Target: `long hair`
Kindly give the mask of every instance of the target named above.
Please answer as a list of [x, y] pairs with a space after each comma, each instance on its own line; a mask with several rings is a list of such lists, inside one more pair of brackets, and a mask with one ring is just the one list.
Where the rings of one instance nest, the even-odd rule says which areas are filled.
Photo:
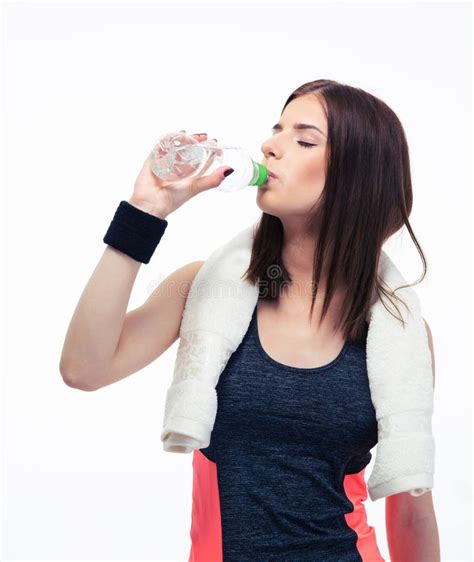
[[[342, 306], [343, 313], [339, 318], [337, 329], [342, 329], [346, 339], [358, 340], [363, 337], [367, 313], [374, 300], [380, 298], [385, 295], [400, 313], [391, 296], [404, 304], [394, 291], [413, 285], [404, 285], [388, 292], [377, 274], [383, 243], [406, 224], [423, 262], [423, 275], [416, 283], [422, 282], [427, 270], [426, 259], [414, 234], [408, 219], [412, 209], [413, 198], [408, 146], [402, 125], [394, 112], [384, 102], [363, 90], [331, 80], [316, 80], [302, 85], [291, 94], [283, 106], [282, 112], [291, 101], [303, 95], [314, 94], [323, 106], [328, 124], [326, 174], [326, 181], [320, 197], [308, 213], [306, 225], [309, 233], [314, 232], [317, 241], [313, 258], [312, 297], [309, 319], [312, 317], [323, 265], [327, 264], [327, 281], [320, 324], [326, 315], [335, 291], [340, 287], [345, 295]], [[292, 280], [281, 259], [284, 236], [283, 226], [279, 218], [263, 212], [256, 228], [252, 248], [250, 264], [243, 278], [259, 286], [259, 298], [276, 301], [279, 294]]]

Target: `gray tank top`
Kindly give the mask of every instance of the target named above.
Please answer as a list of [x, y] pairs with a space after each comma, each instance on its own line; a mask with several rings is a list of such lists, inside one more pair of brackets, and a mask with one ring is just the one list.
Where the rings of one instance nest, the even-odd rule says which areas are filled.
[[240, 345], [231, 356], [216, 386], [218, 408], [209, 446], [199, 450], [211, 461], [216, 463], [222, 528], [223, 561], [289, 561], [360, 562], [362, 558], [357, 547], [358, 531], [348, 524], [345, 516], [355, 508], [344, 488], [345, 475], [359, 473], [371, 460], [371, 449], [377, 444], [377, 423], [370, 393], [366, 363], [366, 342], [368, 323], [362, 342], [347, 341], [337, 357], [326, 365], [314, 368], [298, 368], [285, 365], [271, 358], [264, 350], [259, 339], [255, 307], [249, 327]]

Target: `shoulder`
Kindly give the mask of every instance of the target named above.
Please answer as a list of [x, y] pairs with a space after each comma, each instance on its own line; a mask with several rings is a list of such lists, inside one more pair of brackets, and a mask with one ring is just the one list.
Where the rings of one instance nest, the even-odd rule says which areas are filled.
[[179, 301], [186, 300], [188, 294], [195, 277], [204, 263], [204, 261], [193, 261], [181, 266], [170, 274], [162, 281], [157, 286], [153, 291], [147, 301], [152, 301], [156, 303], [160, 302], [160, 298], [165, 300], [169, 299], [174, 300], [178, 299]]
[[205, 262], [204, 260], [197, 260], [199, 261], [194, 261], [186, 264], [181, 268], [183, 273], [186, 275], [191, 276], [193, 279]]
[[429, 325], [427, 321], [423, 318], [425, 325], [428, 337], [428, 341], [431, 354], [432, 361], [433, 377], [433, 387], [435, 383], [435, 360], [434, 351], [433, 338], [431, 330]]
[[199, 271], [202, 266], [205, 262], [203, 261], [194, 261], [185, 264], [176, 270], [173, 274], [174, 275], [181, 278], [192, 282], [192, 281]]
[[201, 260], [188, 263], [184, 265], [175, 272], [176, 276], [181, 283], [180, 288], [184, 293], [186, 297], [193, 282], [195, 278], [202, 266], [205, 262]]

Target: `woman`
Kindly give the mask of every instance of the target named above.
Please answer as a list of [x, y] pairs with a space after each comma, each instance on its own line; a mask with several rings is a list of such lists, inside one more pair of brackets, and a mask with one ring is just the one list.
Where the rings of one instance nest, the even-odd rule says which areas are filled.
[[[262, 288], [247, 334], [220, 376], [216, 389], [219, 406], [209, 448], [194, 451], [192, 546], [190, 560], [246, 560], [252, 558], [278, 560], [381, 560], [373, 528], [368, 526], [362, 501], [366, 496], [364, 470], [377, 439], [375, 414], [370, 398], [365, 360], [366, 314], [373, 298], [384, 292], [375, 274], [382, 244], [405, 224], [426, 263], [407, 219], [413, 206], [407, 142], [398, 118], [383, 102], [359, 89], [324, 79], [302, 85], [288, 98], [271, 137], [262, 145], [263, 162], [274, 176], [257, 191], [257, 205], [264, 211], [255, 237], [246, 278]], [[170, 275], [140, 308], [124, 314], [140, 262], [108, 245], [74, 313], [63, 350], [61, 372], [66, 384], [86, 390], [97, 389], [138, 371], [162, 354], [177, 339], [186, 296], [183, 286], [189, 287], [204, 262], [192, 262]], [[415, 497], [405, 492], [386, 497], [387, 534], [391, 560], [439, 560], [439, 542], [431, 492]], [[221, 184], [223, 167], [208, 176], [167, 184], [152, 176], [147, 159], [137, 180], [129, 205], [161, 220], [195, 194]], [[118, 298], [108, 304], [103, 297], [106, 290]], [[432, 352], [431, 332], [426, 324]]]

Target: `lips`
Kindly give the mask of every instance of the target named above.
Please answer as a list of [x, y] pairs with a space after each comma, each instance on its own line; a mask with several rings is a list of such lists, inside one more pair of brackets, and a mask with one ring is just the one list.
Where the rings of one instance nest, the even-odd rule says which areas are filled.
[[278, 178], [278, 176], [270, 170], [267, 167], [268, 173], [268, 175], [269, 177]]

